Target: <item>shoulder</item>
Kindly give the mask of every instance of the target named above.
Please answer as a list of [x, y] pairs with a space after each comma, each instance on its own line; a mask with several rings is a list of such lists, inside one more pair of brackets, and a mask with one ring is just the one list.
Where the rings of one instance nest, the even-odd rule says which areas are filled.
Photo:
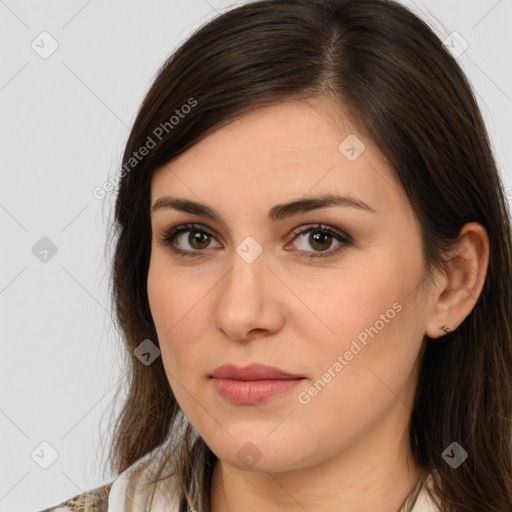
[[109, 497], [113, 482], [108, 484], [75, 496], [59, 504], [41, 511], [39, 512], [107, 512], [108, 508]]
[[175, 512], [179, 511], [180, 491], [180, 485], [176, 475], [176, 469], [168, 452], [159, 447], [143, 457], [121, 473], [110, 483], [75, 496], [57, 505], [37, 512], [124, 512], [129, 509], [136, 511], [150, 510], [154, 512]]

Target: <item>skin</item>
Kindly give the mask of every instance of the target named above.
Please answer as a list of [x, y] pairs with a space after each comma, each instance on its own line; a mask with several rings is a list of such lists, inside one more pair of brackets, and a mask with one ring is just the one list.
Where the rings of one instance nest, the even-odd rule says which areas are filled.
[[[424, 337], [439, 338], [445, 323], [454, 331], [472, 309], [482, 288], [488, 261], [488, 240], [484, 228], [474, 223], [465, 225], [447, 272], [436, 272], [434, 282], [426, 279], [418, 222], [390, 167], [370, 139], [324, 97], [303, 101], [289, 101], [253, 110], [212, 133], [170, 163], [156, 170], [151, 181], [151, 205], [165, 195], [203, 202], [221, 214], [223, 222], [165, 207], [152, 212], [153, 238], [147, 289], [169, 385], [188, 419], [219, 459], [212, 474], [211, 511], [321, 511], [330, 510], [396, 512], [423, 471], [411, 459], [408, 429]], [[217, 394], [208, 375], [225, 362], [243, 366], [254, 361], [306, 377], [297, 388], [257, 405], [232, 405]], [[267, 220], [267, 211], [275, 205], [324, 193], [350, 195], [367, 203], [376, 212], [345, 206], [332, 206], [293, 215], [274, 224]], [[298, 400], [350, 347], [357, 335], [377, 322], [396, 302], [402, 307], [357, 354], [306, 405]], [[160, 241], [171, 227], [196, 222], [212, 234], [191, 246], [188, 232], [174, 240], [175, 245], [186, 251], [202, 253], [196, 258], [181, 257]], [[295, 229], [313, 227], [320, 222], [348, 233], [354, 242], [336, 253], [341, 244], [334, 238], [315, 244], [308, 235], [293, 236]], [[365, 143], [365, 150], [352, 162], [337, 147], [351, 133]], [[264, 251], [250, 264], [235, 249], [250, 235]], [[261, 456], [253, 466], [236, 456], [247, 442], [253, 443], [247, 450]], [[325, 257], [306, 258], [311, 252]]]

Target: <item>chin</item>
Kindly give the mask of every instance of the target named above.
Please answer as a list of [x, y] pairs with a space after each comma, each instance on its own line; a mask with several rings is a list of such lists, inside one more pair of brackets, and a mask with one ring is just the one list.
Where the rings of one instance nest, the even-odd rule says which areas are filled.
[[299, 442], [292, 444], [289, 440], [257, 438], [256, 436], [249, 434], [242, 439], [238, 437], [210, 447], [217, 457], [226, 463], [242, 471], [246, 471], [256, 473], [276, 473], [299, 469], [308, 465], [305, 459], [307, 459], [307, 454], [300, 452], [304, 450], [304, 442]]

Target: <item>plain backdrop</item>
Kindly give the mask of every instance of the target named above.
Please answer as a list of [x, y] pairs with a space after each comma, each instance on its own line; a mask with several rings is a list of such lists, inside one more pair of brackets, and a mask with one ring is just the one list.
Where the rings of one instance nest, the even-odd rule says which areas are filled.
[[[112, 217], [113, 193], [98, 201], [91, 192], [118, 171], [123, 148], [139, 104], [162, 62], [195, 28], [236, 3], [219, 0], [120, 1], [80, 0], [52, 1], [0, 0], [1, 63], [0, 68], [0, 221], [2, 233], [0, 269], [1, 352], [0, 363], [0, 512], [35, 512], [109, 481], [104, 450], [110, 440], [109, 416], [120, 404], [113, 402], [113, 393], [122, 378], [120, 340], [111, 320], [108, 281], [107, 227]], [[440, 38], [455, 37], [468, 48], [457, 58], [473, 84], [485, 118], [505, 185], [512, 203], [512, 89], [511, 52], [512, 0], [417, 0], [403, 2], [430, 24]]]

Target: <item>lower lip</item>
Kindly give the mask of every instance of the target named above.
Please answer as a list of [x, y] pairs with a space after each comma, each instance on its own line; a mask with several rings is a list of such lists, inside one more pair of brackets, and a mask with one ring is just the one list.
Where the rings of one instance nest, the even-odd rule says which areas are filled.
[[276, 395], [290, 391], [298, 385], [303, 379], [272, 379], [248, 381], [229, 379], [214, 378], [213, 383], [216, 390], [222, 397], [232, 404], [239, 405], [255, 405], [266, 401]]

